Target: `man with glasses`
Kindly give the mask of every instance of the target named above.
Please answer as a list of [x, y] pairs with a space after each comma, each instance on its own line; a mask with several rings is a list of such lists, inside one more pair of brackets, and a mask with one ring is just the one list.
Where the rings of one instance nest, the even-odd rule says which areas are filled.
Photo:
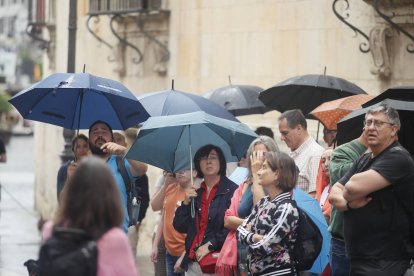
[[400, 127], [399, 113], [394, 109], [386, 105], [370, 108], [365, 116], [364, 130], [370, 151], [358, 158], [350, 169], [332, 188], [329, 198], [334, 207], [344, 215], [344, 234], [347, 252], [350, 259], [350, 275], [373, 275], [378, 276], [403, 275], [407, 269], [414, 250], [413, 242], [410, 238], [410, 223], [412, 224], [414, 190], [414, 163], [409, 153], [399, 144], [397, 134]]
[[308, 133], [306, 120], [301, 110], [296, 109], [286, 111], [279, 116], [279, 131], [281, 135], [281, 140], [285, 142], [287, 146], [291, 149], [290, 156], [294, 159], [295, 163], [299, 169], [299, 176], [297, 182], [297, 186], [314, 197], [316, 189], [316, 181], [320, 159], [324, 150]]

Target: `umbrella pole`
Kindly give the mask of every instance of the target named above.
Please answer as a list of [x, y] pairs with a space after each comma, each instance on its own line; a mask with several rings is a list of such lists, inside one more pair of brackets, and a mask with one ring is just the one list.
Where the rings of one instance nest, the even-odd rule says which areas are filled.
[[79, 113], [78, 122], [78, 124], [76, 136], [80, 135], [79, 134], [80, 125], [81, 115], [82, 106], [84, 93], [84, 89], [82, 89], [80, 97]]
[[[192, 175], [193, 171], [192, 156], [191, 138], [191, 134], [190, 129], [191, 126], [188, 127], [189, 137], [189, 152], [190, 168], [191, 182], [191, 186], [194, 187], [194, 181]], [[194, 198], [192, 198], [191, 203], [191, 217], [194, 218], [195, 216], [195, 209]]]
[[319, 137], [320, 125], [320, 121], [318, 120], [317, 135], [316, 140], [319, 144]]

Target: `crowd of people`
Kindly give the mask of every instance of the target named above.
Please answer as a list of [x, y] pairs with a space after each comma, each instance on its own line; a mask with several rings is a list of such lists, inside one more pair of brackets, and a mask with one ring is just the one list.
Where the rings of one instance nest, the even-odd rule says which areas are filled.
[[306, 119], [299, 109], [283, 112], [277, 121], [282, 142], [291, 150], [287, 153], [280, 151], [270, 129], [261, 127], [257, 129], [258, 137], [253, 141], [238, 165], [246, 169], [246, 175], [237, 184], [228, 177], [227, 162], [221, 148], [215, 145], [205, 145], [197, 150], [193, 158], [194, 170], [188, 169], [175, 173], [164, 171], [150, 200], [148, 190], [147, 165], [139, 161], [122, 158], [123, 165], [131, 181], [136, 185], [141, 205], [139, 217], [131, 220], [129, 207], [130, 191], [119, 167], [117, 156], [124, 156], [127, 150], [126, 138], [120, 133], [114, 133], [106, 122], [98, 121], [90, 125], [89, 138], [82, 134], [75, 137], [72, 143], [74, 159], [62, 165], [58, 173], [57, 190], [59, 209], [54, 220], [45, 224], [43, 232], [44, 241], [50, 238], [56, 225], [84, 229], [97, 241], [98, 252], [97, 275], [140, 275], [135, 262], [139, 226], [149, 205], [155, 211], [160, 211], [160, 218], [154, 236], [150, 257], [157, 275], [314, 275], [309, 272], [297, 271], [291, 253], [298, 235], [299, 211], [293, 199], [293, 188], [298, 187], [318, 201], [332, 236], [328, 264], [320, 275], [340, 276], [345, 275], [404, 275], [414, 255], [414, 163], [412, 157], [398, 142], [398, 131], [401, 125], [397, 111], [387, 106], [381, 105], [367, 111], [361, 136], [354, 141], [335, 147], [335, 130], [324, 130], [325, 149], [308, 134]]

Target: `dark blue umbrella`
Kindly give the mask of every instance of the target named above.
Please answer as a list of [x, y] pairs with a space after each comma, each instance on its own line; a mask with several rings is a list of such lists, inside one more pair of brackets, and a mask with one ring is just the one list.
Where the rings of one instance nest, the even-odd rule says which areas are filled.
[[114, 129], [126, 129], [146, 120], [149, 116], [146, 110], [131, 92], [123, 85], [116, 81], [107, 79], [84, 73], [72, 74], [74, 73], [56, 73], [20, 92], [9, 100], [16, 108], [25, 119], [48, 123], [70, 129], [87, 129], [94, 121], [101, 120], [106, 122]]
[[238, 122], [236, 118], [225, 109], [214, 102], [200, 96], [172, 89], [163, 91], [144, 94], [137, 97], [142, 104], [151, 116], [160, 116], [175, 115], [193, 112], [202, 111], [217, 117]]
[[293, 198], [297, 203], [298, 207], [302, 208], [306, 213], [318, 227], [323, 238], [323, 242], [320, 254], [309, 271], [317, 274], [322, 273], [325, 268], [329, 262], [329, 252], [330, 246], [331, 236], [328, 230], [328, 226], [319, 204], [316, 200], [300, 189], [296, 187], [293, 191]]

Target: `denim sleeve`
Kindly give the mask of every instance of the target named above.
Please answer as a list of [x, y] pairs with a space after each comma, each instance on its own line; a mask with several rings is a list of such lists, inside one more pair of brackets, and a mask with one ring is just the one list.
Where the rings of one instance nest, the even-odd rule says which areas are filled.
[[238, 211], [238, 216], [241, 218], [245, 218], [251, 213], [253, 206], [253, 194], [251, 188], [251, 186], [249, 185], [246, 190], [241, 199], [240, 204], [237, 211]]

